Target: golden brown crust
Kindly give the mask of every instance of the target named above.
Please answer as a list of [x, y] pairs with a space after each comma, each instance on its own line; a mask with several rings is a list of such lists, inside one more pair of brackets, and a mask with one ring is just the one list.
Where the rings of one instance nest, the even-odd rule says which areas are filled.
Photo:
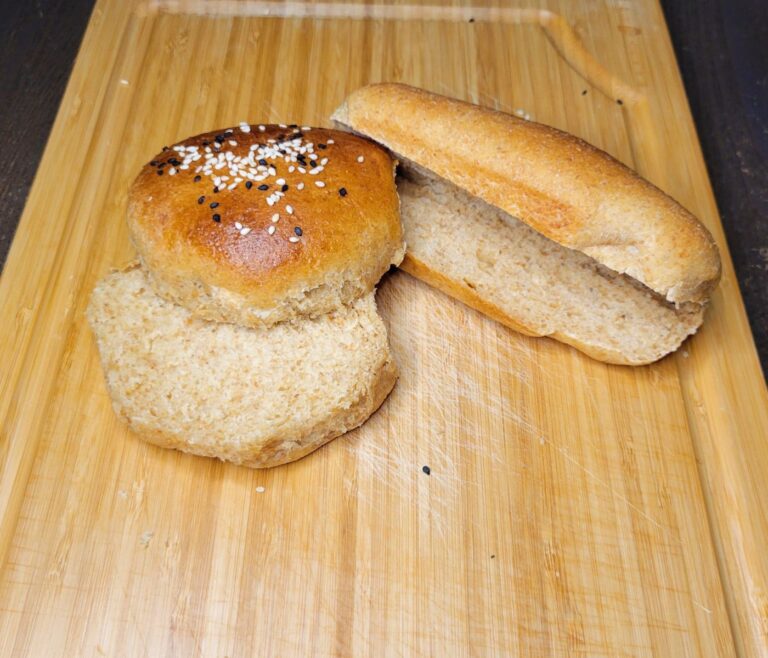
[[602, 151], [573, 136], [550, 127], [403, 85], [386, 83], [365, 87], [354, 92], [334, 114], [332, 119], [387, 146], [392, 151], [524, 221], [545, 236], [565, 246], [582, 251], [615, 271], [628, 274], [674, 303], [705, 301], [720, 278], [720, 255], [708, 230], [690, 213], [656, 187]]
[[[370, 291], [389, 266], [402, 258], [403, 245], [392, 159], [384, 150], [367, 140], [340, 131], [266, 125], [263, 131], [256, 124], [197, 135], [161, 152], [141, 170], [129, 193], [128, 223], [132, 239], [160, 294], [206, 319], [229, 321], [256, 327], [284, 320], [325, 313]], [[223, 167], [216, 169], [219, 153], [223, 153]], [[291, 145], [285, 143], [294, 139], [302, 140]], [[285, 161], [293, 155], [298, 161]]]

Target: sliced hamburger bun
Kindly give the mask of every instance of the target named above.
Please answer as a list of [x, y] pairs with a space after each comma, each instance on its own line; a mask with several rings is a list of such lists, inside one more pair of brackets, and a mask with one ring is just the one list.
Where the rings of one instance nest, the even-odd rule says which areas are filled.
[[566, 133], [495, 111], [398, 84], [378, 84], [355, 91], [331, 117], [339, 125], [366, 136], [389, 148], [401, 162], [402, 178], [399, 182], [402, 217], [408, 249], [402, 268], [512, 328], [531, 335], [547, 335], [570, 344], [596, 358], [613, 363], [636, 365], [652, 362], [677, 348], [702, 323], [704, 306], [720, 275], [720, 258], [711, 236], [696, 218], [660, 190], [605, 153]]
[[385, 270], [402, 260], [404, 248], [392, 158], [372, 142], [344, 132], [323, 129], [244, 124], [238, 127], [202, 134], [165, 149], [143, 168], [129, 191], [128, 222], [131, 238], [158, 294], [204, 319], [262, 328], [284, 321], [320, 316], [370, 293]]
[[373, 293], [369, 293], [329, 314], [261, 329], [201, 320], [182, 307], [155, 295], [143, 267], [133, 266], [104, 278], [94, 290], [87, 316], [96, 338], [115, 413], [145, 440], [160, 446], [212, 457], [252, 467], [271, 467], [302, 457], [333, 438], [363, 423], [383, 402], [396, 381], [396, 369], [389, 350], [385, 327], [377, 313]]

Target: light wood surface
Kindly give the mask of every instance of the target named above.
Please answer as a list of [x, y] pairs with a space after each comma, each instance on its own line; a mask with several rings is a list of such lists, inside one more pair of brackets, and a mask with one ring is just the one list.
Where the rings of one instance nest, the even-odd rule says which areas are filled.
[[[384, 3], [360, 5], [215, 1], [100, 1], [96, 7], [0, 283], [0, 419], [0, 514], [0, 656], [326, 656], [415, 655], [768, 656], [768, 399], [662, 15], [654, 1], [532, 2], [510, 8]], [[83, 312], [95, 281], [132, 256], [124, 223], [126, 189], [139, 167], [163, 145], [194, 133], [247, 120], [324, 124], [339, 101], [357, 86], [377, 80], [400, 80], [509, 111], [517, 110], [588, 139], [637, 169], [694, 211], [713, 231], [724, 253], [724, 276], [703, 329], [674, 356], [650, 367], [633, 369], [600, 364], [556, 342], [517, 335], [399, 272], [385, 278], [378, 297], [402, 373], [393, 395], [366, 425], [295, 464], [268, 471], [252, 471], [158, 449], [136, 440], [114, 418]]]

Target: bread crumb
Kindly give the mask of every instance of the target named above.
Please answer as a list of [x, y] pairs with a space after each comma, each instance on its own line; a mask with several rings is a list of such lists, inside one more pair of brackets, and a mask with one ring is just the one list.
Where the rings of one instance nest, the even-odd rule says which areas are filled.
[[145, 531], [140, 538], [140, 542], [141, 546], [146, 548], [149, 544], [153, 536], [154, 536], [154, 532], [150, 531]]
[[265, 487], [261, 486], [259, 486], [255, 488], [257, 493], [262, 493], [265, 491]]

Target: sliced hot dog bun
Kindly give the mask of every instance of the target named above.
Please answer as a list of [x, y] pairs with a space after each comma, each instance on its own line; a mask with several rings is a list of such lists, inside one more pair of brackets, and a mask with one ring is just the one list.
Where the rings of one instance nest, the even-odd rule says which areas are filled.
[[719, 254], [710, 234], [693, 216], [663, 192], [599, 149], [556, 129], [398, 84], [380, 84], [363, 88], [350, 95], [332, 117], [337, 123], [387, 146], [400, 161], [406, 181], [400, 183], [401, 209], [408, 251], [402, 268], [510, 326], [533, 335], [550, 335], [604, 361], [635, 365], [651, 362], [672, 351], [702, 323], [704, 305], [720, 276]]
[[271, 467], [300, 458], [335, 437], [363, 423], [381, 404], [395, 384], [397, 372], [389, 350], [385, 327], [377, 313], [373, 293], [318, 318], [278, 324], [267, 329], [254, 329], [233, 324], [210, 322], [194, 317], [190, 311], [155, 295], [145, 269], [135, 266], [108, 276], [95, 287], [88, 311], [89, 321], [96, 337], [114, 412], [146, 441], [165, 447], [254, 467]]

